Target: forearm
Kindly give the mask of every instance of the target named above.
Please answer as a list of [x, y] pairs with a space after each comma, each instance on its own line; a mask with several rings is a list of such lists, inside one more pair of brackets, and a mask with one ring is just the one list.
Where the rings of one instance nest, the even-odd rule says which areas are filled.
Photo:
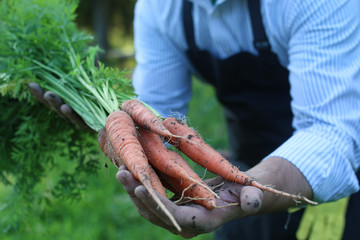
[[[270, 157], [249, 170], [247, 173], [261, 183], [265, 185], [269, 185], [279, 190], [294, 194], [298, 194], [306, 197], [309, 199], [313, 199], [313, 193], [311, 188], [309, 184], [303, 175], [293, 164], [286, 160], [278, 157]], [[268, 192], [264, 192], [264, 199], [262, 203], [262, 206], [258, 213], [268, 213], [282, 210], [286, 210], [287, 208], [296, 206], [299, 204], [296, 201], [290, 198], [277, 195]]]

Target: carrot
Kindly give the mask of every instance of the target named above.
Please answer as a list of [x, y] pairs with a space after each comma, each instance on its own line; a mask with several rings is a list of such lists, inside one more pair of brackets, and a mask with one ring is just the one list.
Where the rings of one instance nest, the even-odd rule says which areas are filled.
[[160, 179], [154, 170], [150, 165], [149, 168], [150, 173], [149, 178], [152, 186], [155, 191], [164, 197], [167, 198], [167, 195], [164, 187]]
[[160, 200], [153, 187], [150, 181], [150, 176], [152, 175], [150, 166], [139, 141], [136, 136], [137, 132], [133, 121], [129, 115], [123, 111], [115, 111], [108, 116], [105, 125], [109, 140], [117, 154], [122, 160], [124, 164], [133, 175], [137, 179], [142, 183], [149, 193], [150, 195], [168, 217], [177, 230], [181, 232], [181, 228], [178, 224], [173, 216]]
[[105, 128], [98, 133], [98, 141], [100, 148], [101, 146], [102, 151], [110, 160], [115, 166], [119, 168], [122, 165], [122, 161], [118, 155], [117, 155], [107, 137]]
[[140, 101], [136, 99], [126, 100], [121, 106], [121, 109], [129, 114], [135, 123], [144, 128], [158, 134], [158, 135], [163, 136], [171, 137], [172, 135], [166, 128], [163, 124], [161, 120], [147, 107]]
[[244, 185], [256, 187], [264, 191], [270, 192], [287, 197], [293, 198], [295, 200], [306, 202], [313, 205], [317, 205], [317, 203], [306, 198], [307, 197], [287, 193], [262, 184], [250, 177], [233, 165], [209, 145], [205, 143], [198, 133], [183, 123], [172, 117], [164, 120], [163, 122], [165, 127], [174, 135], [182, 136], [182, 138], [169, 138], [168, 141], [175, 146], [192, 160], [205, 168], [229, 181], [232, 181]]
[[103, 130], [99, 131], [98, 134], [98, 138], [97, 138], [99, 145], [104, 153], [105, 153], [106, 156], [108, 156], [108, 152], [106, 144], [107, 139], [106, 134], [106, 132], [104, 128]]
[[168, 176], [172, 177], [181, 181], [185, 181], [190, 184], [188, 186], [191, 184], [196, 187], [197, 191], [196, 192], [198, 198], [205, 198], [209, 199], [207, 207], [212, 209], [216, 206], [215, 197], [213, 196], [217, 196], [205, 182], [195, 173], [187, 163], [185, 159], [179, 154], [166, 148], [160, 136], [143, 128], [139, 128], [139, 140], [151, 165], [159, 171]]
[[203, 187], [190, 181], [185, 180], [178, 178], [171, 177], [164, 174], [160, 173], [160, 178], [164, 186], [171, 191], [183, 201], [183, 195], [187, 199], [205, 207], [210, 210], [216, 208], [216, 200], [214, 196], [210, 191], [204, 191]]
[[[103, 129], [98, 133], [98, 141], [100, 146], [102, 150], [105, 154], [118, 169], [122, 164], [123, 164], [121, 159], [116, 153], [108, 138], [107, 139], [106, 131], [107, 130]], [[168, 197], [167, 196], [166, 192], [160, 180], [154, 170], [150, 167], [150, 181], [154, 190], [164, 197]]]
[[[173, 188], [173, 192], [180, 197], [185, 189], [184, 195], [189, 198], [193, 200], [194, 202], [199, 204], [209, 209], [212, 209], [216, 207], [216, 201], [215, 196], [208, 191], [204, 191], [202, 185], [191, 185], [191, 182], [187, 182], [186, 180], [168, 177], [161, 181], [163, 182], [167, 181], [169, 186]], [[184, 158], [180, 157], [178, 160], [178, 164], [182, 165], [182, 168], [186, 170], [191, 177], [200, 181], [202, 180], [193, 170]]]

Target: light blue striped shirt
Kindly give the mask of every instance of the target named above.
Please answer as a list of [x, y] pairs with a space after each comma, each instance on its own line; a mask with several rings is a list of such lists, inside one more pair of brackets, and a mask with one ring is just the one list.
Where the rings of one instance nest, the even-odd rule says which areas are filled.
[[[264, 26], [273, 51], [277, 54], [281, 64], [289, 69], [292, 101], [291, 105], [294, 116], [293, 125], [296, 130], [291, 138], [273, 152], [270, 156], [279, 156], [293, 163], [304, 175], [313, 189], [315, 200], [320, 202], [336, 200], [359, 190], [359, 183], [355, 174], [360, 164], [360, 9], [360, 0], [261, 0], [261, 9]], [[184, 53], [187, 48], [183, 29], [181, 12], [182, 0], [139, 0], [136, 5], [135, 14], [135, 45], [137, 65], [133, 77], [134, 86], [139, 98], [152, 106], [165, 116], [174, 111], [186, 114], [191, 96], [191, 75], [194, 71]], [[195, 39], [199, 48], [208, 50], [215, 56], [224, 59], [243, 50], [257, 55], [252, 43], [253, 39], [250, 18], [246, 0], [218, 0], [215, 5], [209, 0], [192, 0], [194, 4], [193, 12]]]

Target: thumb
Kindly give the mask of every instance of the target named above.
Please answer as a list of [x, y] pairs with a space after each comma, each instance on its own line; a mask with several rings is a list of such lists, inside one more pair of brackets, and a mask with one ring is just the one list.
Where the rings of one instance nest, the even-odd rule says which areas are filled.
[[262, 205], [263, 198], [264, 196], [263, 191], [257, 188], [249, 186], [247, 186], [242, 189], [240, 196], [240, 199], [241, 207], [244, 213], [250, 215], [255, 213], [259, 211]]

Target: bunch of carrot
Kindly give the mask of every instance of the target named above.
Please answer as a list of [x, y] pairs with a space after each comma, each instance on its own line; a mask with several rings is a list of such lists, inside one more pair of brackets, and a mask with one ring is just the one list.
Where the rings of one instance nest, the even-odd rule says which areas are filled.
[[265, 191], [292, 198], [299, 201], [313, 204], [317, 204], [302, 196], [286, 193], [261, 184], [241, 171], [224, 158], [210, 146], [204, 142], [198, 133], [180, 121], [172, 117], [161, 120], [140, 101], [133, 99], [124, 102], [121, 106], [121, 110], [113, 112], [108, 116], [105, 128], [99, 135], [99, 144], [104, 152], [117, 167], [124, 164], [128, 169], [145, 187], [179, 231], [181, 230], [174, 218], [158, 198], [156, 192], [166, 197], [165, 188], [180, 196], [185, 197], [209, 209], [220, 207], [216, 203], [217, 194], [193, 171], [184, 158], [178, 153], [169, 149], [164, 145], [163, 141], [167, 141], [195, 162], [210, 171], [222, 177], [226, 180], [249, 186], [253, 186]]

